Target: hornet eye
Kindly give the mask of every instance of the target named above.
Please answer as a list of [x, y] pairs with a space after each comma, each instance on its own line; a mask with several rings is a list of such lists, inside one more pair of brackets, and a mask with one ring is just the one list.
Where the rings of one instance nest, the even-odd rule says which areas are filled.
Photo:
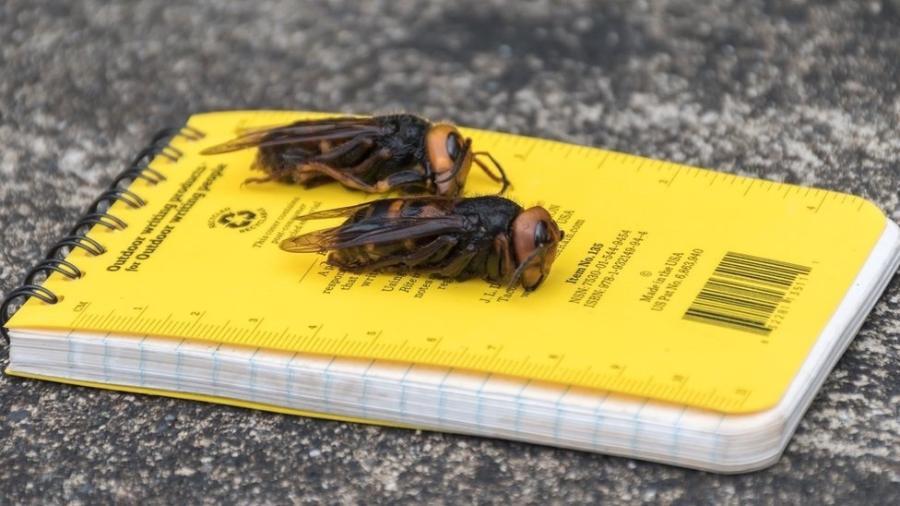
[[548, 226], [546, 222], [542, 220], [537, 223], [534, 230], [534, 241], [535, 247], [539, 247], [552, 241], [548, 231]]
[[447, 136], [446, 143], [446, 150], [448, 155], [451, 159], [455, 161], [459, 155], [462, 149], [460, 136], [454, 132], [452, 132]]

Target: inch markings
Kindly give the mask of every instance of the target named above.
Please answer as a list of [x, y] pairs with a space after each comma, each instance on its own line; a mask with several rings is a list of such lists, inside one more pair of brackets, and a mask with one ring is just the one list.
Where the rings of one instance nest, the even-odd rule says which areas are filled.
[[509, 150], [515, 153], [514, 158], [523, 162], [532, 158], [535, 153], [552, 153], [553, 157], [565, 160], [574, 160], [574, 167], [598, 170], [630, 171], [643, 177], [643, 184], [658, 184], [664, 186], [664, 190], [674, 190], [677, 185], [690, 185], [700, 188], [700, 182], [720, 192], [727, 192], [737, 198], [766, 200], [770, 193], [780, 194], [782, 199], [802, 199], [802, 203], [812, 212], [817, 214], [825, 207], [846, 207], [862, 210], [866, 201], [853, 195], [816, 188], [796, 186], [779, 182], [689, 166], [612, 151], [554, 141], [493, 132], [488, 133], [479, 131], [479, 140], [486, 150], [495, 149]]
[[488, 344], [475, 348], [459, 345], [446, 336], [425, 336], [415, 339], [391, 340], [382, 329], [372, 329], [358, 335], [344, 334], [332, 336], [323, 332], [325, 326], [318, 322], [299, 323], [292, 327], [278, 327], [263, 318], [229, 319], [219, 322], [210, 320], [205, 310], [191, 311], [181, 315], [166, 313], [156, 314], [148, 304], [132, 315], [120, 315], [89, 306], [73, 318], [72, 323], [81, 322], [80, 327], [100, 332], [145, 336], [150, 329], [158, 329], [161, 338], [190, 339], [277, 350], [293, 353], [300, 349], [319, 355], [437, 365], [463, 370], [481, 370], [488, 368], [495, 374], [530, 378], [540, 381], [616, 390], [627, 394], [652, 397], [664, 391], [669, 398], [687, 402], [692, 399], [706, 399], [709, 404], [723, 410], [739, 409], [749, 393], [745, 391], [729, 393], [691, 387], [688, 374], [676, 375], [670, 378], [649, 377], [632, 374], [626, 364], [613, 363], [588, 367], [567, 365], [565, 353], [548, 350], [542, 356], [518, 356], [500, 345]]

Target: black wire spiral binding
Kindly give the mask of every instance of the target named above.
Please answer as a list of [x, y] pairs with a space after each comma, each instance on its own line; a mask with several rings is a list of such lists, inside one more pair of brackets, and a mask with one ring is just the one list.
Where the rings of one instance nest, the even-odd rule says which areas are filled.
[[126, 169], [115, 177], [107, 190], [103, 192], [89, 205], [87, 210], [70, 230], [50, 248], [45, 257], [28, 271], [21, 285], [6, 294], [0, 306], [0, 335], [9, 345], [10, 339], [6, 324], [12, 316], [10, 310], [16, 300], [21, 299], [22, 304], [30, 297], [34, 297], [48, 304], [55, 304], [62, 299], [50, 290], [42, 286], [38, 278], [56, 272], [70, 279], [79, 279], [84, 273], [76, 266], [64, 258], [69, 251], [79, 247], [94, 257], [106, 252], [106, 248], [95, 240], [85, 235], [93, 226], [103, 226], [111, 230], [124, 230], [128, 225], [125, 221], [106, 212], [114, 202], [120, 201], [132, 208], [145, 206], [146, 201], [127, 188], [135, 179], [142, 179], [154, 185], [166, 180], [165, 175], [147, 166], [154, 157], [161, 156], [173, 162], [178, 160], [184, 153], [168, 144], [174, 137], [180, 136], [190, 140], [197, 140], [205, 137], [204, 133], [189, 126], [162, 129], [155, 134], [148, 145], [137, 154]]

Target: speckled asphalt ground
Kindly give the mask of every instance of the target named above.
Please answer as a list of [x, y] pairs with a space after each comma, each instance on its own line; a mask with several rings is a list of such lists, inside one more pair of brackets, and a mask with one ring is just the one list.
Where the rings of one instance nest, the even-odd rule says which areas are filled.
[[[189, 112], [225, 108], [286, 108], [356, 112], [411, 111], [468, 125], [595, 145], [737, 173], [851, 192], [873, 199], [893, 220], [900, 220], [900, 1], [663, 1], [574, 2], [564, 7], [547, 2], [314, 2], [139, 2], [124, 8], [97, 1], [6, 0], [0, 4], [0, 289], [7, 292], [157, 127], [180, 122]], [[900, 286], [896, 278], [811, 407], [781, 461], [771, 469], [742, 476], [720, 476], [624, 459], [501, 441], [328, 422], [187, 402], [0, 377], [0, 503], [254, 502], [258, 503], [451, 502], [469, 503], [603, 501], [613, 503], [900, 503]]]

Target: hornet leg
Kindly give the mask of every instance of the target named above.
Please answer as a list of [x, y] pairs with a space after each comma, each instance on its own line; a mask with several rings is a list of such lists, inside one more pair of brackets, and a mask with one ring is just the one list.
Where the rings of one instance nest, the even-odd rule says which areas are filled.
[[351, 159], [355, 159], [368, 150], [374, 145], [374, 141], [370, 138], [366, 137], [357, 137], [346, 142], [338, 146], [330, 146], [325, 150], [321, 150], [321, 154], [309, 158], [305, 160], [308, 163], [329, 163], [344, 157]]
[[495, 238], [494, 245], [500, 255], [500, 267], [499, 271], [501, 280], [507, 280], [512, 275], [516, 268], [511, 254], [508, 236], [501, 234]]
[[439, 260], [448, 254], [452, 247], [456, 245], [458, 240], [452, 237], [446, 236], [441, 236], [406, 255], [394, 255], [371, 263], [365, 266], [365, 270], [375, 270], [382, 269], [400, 264], [410, 267], [414, 267], [432, 259]]
[[426, 179], [423, 173], [413, 169], [397, 172], [375, 183], [376, 188], [379, 188], [379, 191], [388, 192], [406, 186], [414, 184], [420, 184], [424, 185]]
[[460, 254], [438, 272], [439, 275], [449, 278], [457, 278], [465, 269], [471, 260], [476, 256], [476, 253], [473, 249]]
[[489, 256], [486, 266], [486, 272], [488, 279], [497, 282], [508, 279], [515, 269], [509, 246], [509, 240], [506, 234], [502, 233], [495, 236], [493, 243], [493, 250]]
[[[367, 183], [356, 176], [347, 172], [355, 169], [351, 169], [343, 171], [319, 164], [307, 165], [309, 171], [316, 171], [331, 177], [347, 187], [371, 193], [386, 193], [407, 185], [414, 184], [422, 184], [425, 179], [423, 174], [414, 170], [408, 170], [395, 173], [381, 180], [377, 181], [373, 184]], [[368, 161], [375, 157], [370, 157]]]
[[458, 240], [450, 236], [439, 236], [439, 237], [406, 256], [403, 262], [410, 267], [414, 267], [430, 260], [435, 261], [439, 261], [443, 259], [458, 242]]
[[382, 160], [390, 158], [390, 153], [386, 150], [379, 150], [355, 166], [347, 169], [337, 169], [321, 163], [311, 163], [304, 165], [300, 168], [301, 173], [312, 172], [317, 172], [325, 175], [331, 177], [345, 186], [370, 193], [381, 193], [388, 190], [379, 189], [379, 188], [362, 180], [354, 174], [363, 173], [368, 170], [380, 159]]

